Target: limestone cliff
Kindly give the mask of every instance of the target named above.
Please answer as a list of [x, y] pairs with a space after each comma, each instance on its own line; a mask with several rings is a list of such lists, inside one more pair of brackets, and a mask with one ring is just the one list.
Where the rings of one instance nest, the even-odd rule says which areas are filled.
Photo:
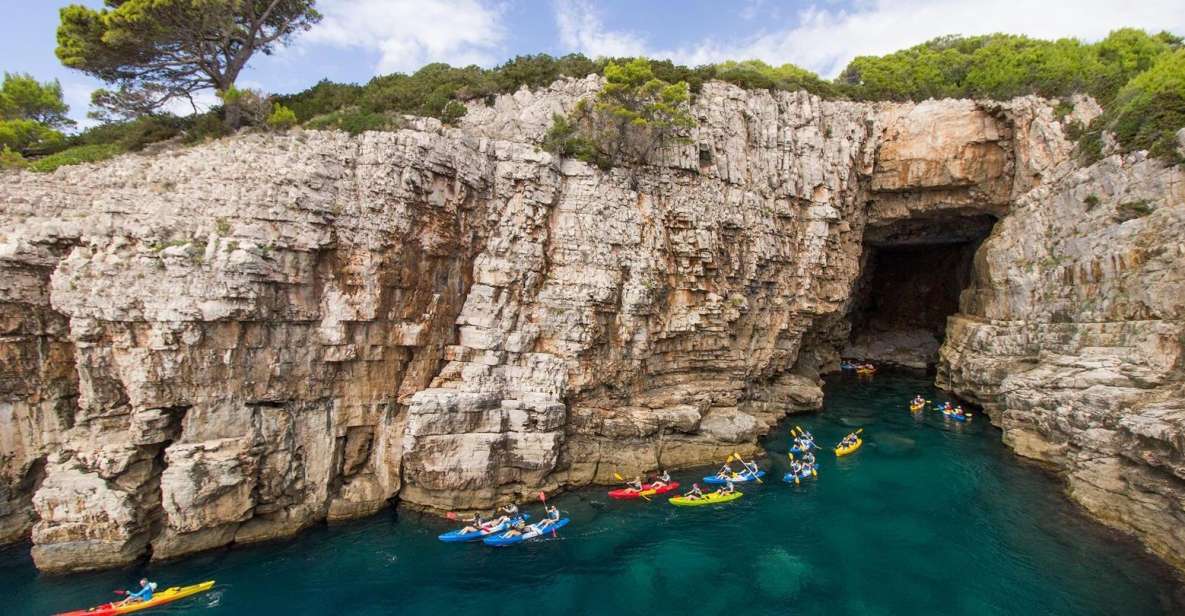
[[[1180, 292], [1181, 183], [1179, 172], [1142, 160], [1112, 157], [1085, 171], [1074, 166], [1059, 122], [1045, 101], [860, 104], [707, 84], [693, 106], [700, 126], [648, 166], [604, 171], [577, 161], [560, 161], [535, 147], [551, 118], [598, 88], [594, 77], [474, 106], [458, 129], [415, 118], [399, 132], [247, 134], [191, 148], [38, 174], [0, 175], [0, 530], [7, 539], [32, 533], [34, 561], [44, 570], [100, 567], [287, 535], [320, 520], [367, 515], [393, 500], [434, 510], [484, 507], [543, 490], [610, 481], [613, 473], [699, 464], [755, 448], [756, 438], [787, 413], [816, 408], [822, 398], [817, 374], [838, 364], [873, 247], [978, 240], [1001, 218], [975, 259], [974, 281], [946, 335], [940, 383], [988, 405], [1023, 454], [1050, 450], [1030, 444], [1096, 435], [1059, 454], [1077, 495], [1101, 482], [1095, 444], [1107, 442], [1113, 466], [1136, 466], [1182, 503], [1181, 414], [1168, 393], [1181, 374]], [[1133, 380], [1130, 406], [1078, 390], [1072, 419], [1056, 420], [1067, 377], [1038, 377], [1091, 357], [1112, 346], [1110, 370]], [[1120, 188], [1147, 201], [1154, 214], [1128, 223], [1112, 222]], [[1076, 270], [1041, 262], [1063, 243], [1083, 260]], [[1127, 254], [1142, 246], [1110, 284], [1115, 259], [1090, 265], [1094, 250]], [[1013, 367], [1025, 350], [1057, 341], [1060, 356], [1024, 357], [1027, 380]], [[1097, 184], [1103, 204], [1085, 215], [1079, 205], [1087, 183]], [[1147, 491], [1111, 490], [1130, 510]], [[1154, 546], [1163, 527], [1129, 524]], [[1097, 296], [1109, 312], [1093, 313], [1074, 294]], [[1078, 385], [1097, 377], [1118, 387], [1099, 370], [1079, 368]], [[1137, 395], [1151, 386], [1162, 398]]]

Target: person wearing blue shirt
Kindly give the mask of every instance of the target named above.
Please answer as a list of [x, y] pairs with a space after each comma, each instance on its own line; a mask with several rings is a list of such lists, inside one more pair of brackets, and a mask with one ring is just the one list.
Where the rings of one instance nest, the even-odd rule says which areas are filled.
[[140, 580], [141, 587], [139, 591], [134, 593], [127, 590], [127, 598], [121, 603], [133, 603], [149, 601], [153, 598], [153, 593], [157, 585], [145, 578]]

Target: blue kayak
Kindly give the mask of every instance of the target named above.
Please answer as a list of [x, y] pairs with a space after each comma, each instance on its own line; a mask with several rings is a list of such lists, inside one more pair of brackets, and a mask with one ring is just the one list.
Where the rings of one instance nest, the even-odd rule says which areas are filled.
[[[806, 479], [814, 477], [814, 473], [811, 471], [817, 470], [818, 465], [817, 463], [808, 468], [806, 468], [800, 472], [798, 479]], [[788, 483], [795, 483], [796, 479], [792, 472], [789, 471], [784, 474], [783, 480]]]
[[[442, 534], [438, 536], [439, 540], [445, 542], [466, 542], [479, 540], [487, 536], [505, 531], [509, 529], [514, 520], [513, 518], [501, 524], [484, 529], [480, 529], [469, 533], [461, 533], [460, 529]], [[530, 515], [525, 513], [520, 516], [525, 520], [530, 519]]]
[[715, 485], [723, 485], [730, 481], [733, 483], [744, 483], [753, 481], [757, 478], [764, 477], [765, 471], [759, 469], [755, 475], [748, 471], [725, 478], [714, 476], [706, 476], [702, 479], [705, 483]]
[[565, 526], [570, 522], [569, 518], [562, 518], [553, 524], [542, 530], [540, 530], [537, 523], [527, 527], [522, 534], [508, 537], [504, 533], [488, 536], [483, 539], [483, 544], [493, 546], [507, 546], [516, 544], [545, 535], [551, 534], [553, 530], [557, 530]]
[[804, 453], [813, 449], [817, 449], [817, 445], [813, 442], [815, 441], [810, 441], [806, 450], [801, 450], [799, 446], [796, 444], [789, 449], [789, 453], [800, 454]]

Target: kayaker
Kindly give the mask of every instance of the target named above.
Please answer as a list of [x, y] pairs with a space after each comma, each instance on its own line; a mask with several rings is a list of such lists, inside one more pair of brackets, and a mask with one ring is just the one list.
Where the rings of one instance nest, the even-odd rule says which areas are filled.
[[641, 476], [636, 476], [635, 479], [626, 483], [628, 491], [633, 492], [640, 492], [643, 487]]
[[137, 603], [151, 600], [157, 585], [145, 578], [140, 580], [141, 587], [139, 591], [134, 593], [129, 591], [125, 591], [127, 597], [119, 604]]
[[724, 478], [734, 476], [735, 474], [730, 464], [726, 462], [721, 469], [717, 472], [716, 476], [720, 478]]
[[802, 463], [796, 460], [793, 460], [790, 465], [791, 470], [791, 474], [796, 477], [800, 475], [802, 470]]
[[485, 523], [480, 514], [475, 512], [468, 525], [461, 529], [461, 534], [465, 534], [475, 532], [482, 529]]
[[741, 475], [747, 474], [755, 477], [757, 475], [759, 468], [754, 461], [747, 462], [742, 459], [740, 461], [744, 467], [745, 471]]
[[816, 460], [815, 456], [812, 452], [808, 452], [803, 455], [803, 463], [807, 465], [808, 467], [813, 468], [815, 464]]
[[512, 518], [519, 517], [519, 509], [514, 503], [509, 503], [501, 508], [502, 513], [504, 514], [490, 521], [485, 525], [488, 527], [497, 527], [511, 520]]
[[546, 506], [545, 510], [547, 514], [545, 518], [535, 525], [537, 529], [542, 530], [554, 524], [560, 520], [560, 511], [554, 506]]
[[660, 470], [660, 472], [652, 481], [650, 485], [650, 489], [662, 488], [669, 484], [671, 480], [669, 473], [664, 470]]
[[851, 433], [844, 437], [840, 443], [839, 447], [848, 447], [856, 443], [858, 437], [855, 433]]
[[725, 481], [725, 485], [717, 490], [716, 492], [723, 495], [728, 494], [735, 492], [735, 487], [732, 481]]
[[526, 523], [522, 517], [517, 517], [512, 524], [512, 527], [503, 534], [504, 537], [510, 537], [522, 535], [526, 528]]
[[692, 489], [683, 495], [685, 499], [693, 500], [697, 500], [703, 497], [703, 493], [697, 482], [692, 484]]

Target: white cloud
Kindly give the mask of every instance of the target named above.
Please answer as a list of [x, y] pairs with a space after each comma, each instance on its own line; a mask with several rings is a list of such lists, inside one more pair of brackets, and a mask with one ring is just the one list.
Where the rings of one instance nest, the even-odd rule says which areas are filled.
[[489, 64], [495, 59], [493, 52], [504, 39], [505, 33], [500, 12], [478, 0], [328, 0], [317, 6], [324, 15], [324, 20], [299, 40], [298, 46], [308, 43], [347, 48], [361, 48], [378, 52], [379, 60], [375, 69], [377, 74], [414, 70], [429, 62], [447, 62], [454, 65]]
[[647, 46], [643, 38], [633, 33], [607, 30], [596, 10], [586, 0], [555, 0], [553, 6], [561, 43], [567, 48], [580, 51], [592, 57], [613, 56], [629, 56], [646, 55]]
[[[1046, 0], [875, 0], [858, 2], [853, 8], [829, 8], [831, 2], [813, 5], [799, 13], [797, 26], [783, 30], [761, 32], [744, 39], [724, 42], [710, 40], [674, 49], [658, 49], [634, 34], [605, 31], [598, 16], [587, 5], [571, 2], [556, 5], [556, 22], [566, 47], [592, 55], [608, 55], [600, 49], [610, 41], [626, 40], [632, 52], [620, 54], [669, 58], [691, 65], [730, 59], [761, 59], [774, 64], [790, 62], [815, 71], [826, 77], [834, 76], [856, 55], [881, 54], [905, 48], [944, 34], [970, 35], [1003, 32], [1046, 38], [1076, 37], [1092, 41], [1103, 37], [1112, 29], [1128, 26], [1155, 31], [1166, 30], [1185, 34], [1185, 13], [1180, 0]], [[575, 3], [585, 9], [579, 23], [592, 26], [571, 37], [563, 34], [574, 13], [569, 7]]]

